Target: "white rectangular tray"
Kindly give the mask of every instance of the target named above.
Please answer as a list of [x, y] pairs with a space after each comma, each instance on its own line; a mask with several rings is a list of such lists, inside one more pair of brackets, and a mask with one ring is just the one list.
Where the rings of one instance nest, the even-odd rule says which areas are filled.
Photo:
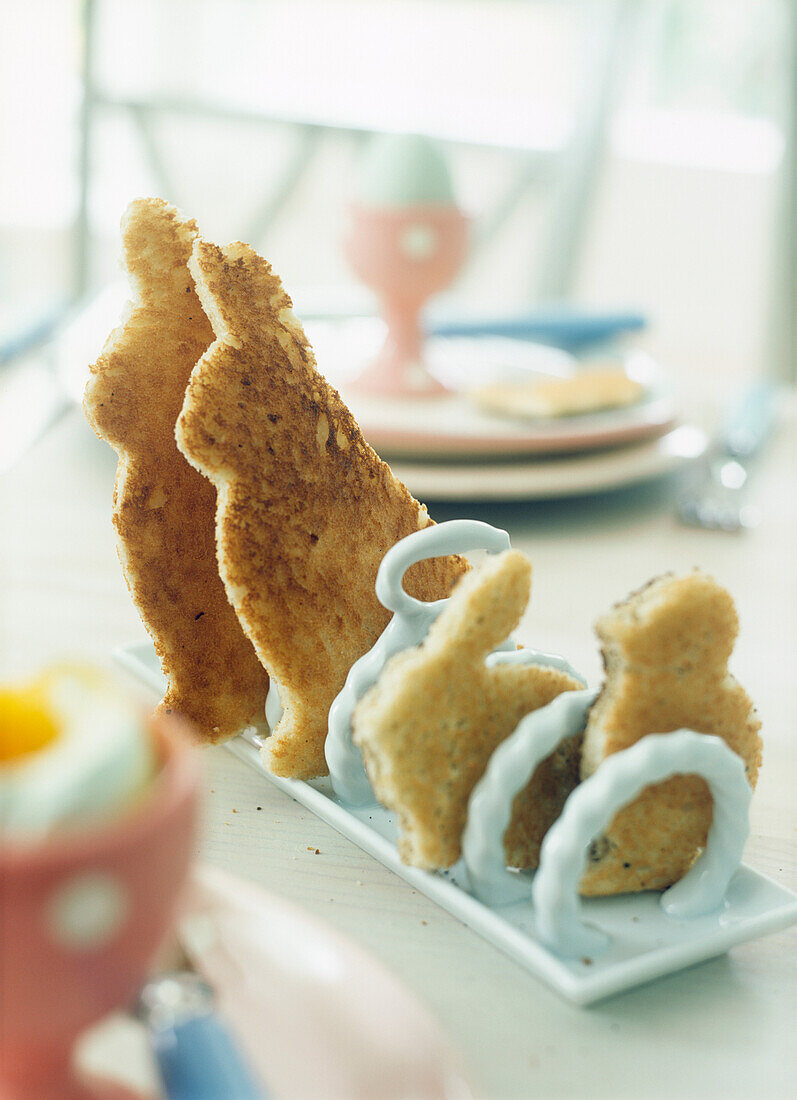
[[[242, 735], [227, 743], [226, 747], [279, 789], [285, 792], [572, 1002], [584, 1005], [666, 974], [725, 953], [732, 946], [784, 928], [797, 921], [797, 895], [743, 864], [732, 879], [723, 907], [712, 915], [686, 920], [669, 918], [660, 907], [658, 892], [583, 900], [584, 918], [607, 933], [613, 941], [606, 951], [593, 959], [565, 959], [551, 952], [534, 936], [532, 904], [528, 901], [491, 909], [465, 890], [459, 865], [444, 873], [429, 873], [402, 864], [397, 851], [395, 816], [376, 804], [360, 808], [346, 806], [337, 799], [328, 780], [300, 781], [279, 778], [264, 770], [256, 744]], [[161, 696], [166, 686], [153, 649], [146, 644], [117, 651], [117, 662]]]

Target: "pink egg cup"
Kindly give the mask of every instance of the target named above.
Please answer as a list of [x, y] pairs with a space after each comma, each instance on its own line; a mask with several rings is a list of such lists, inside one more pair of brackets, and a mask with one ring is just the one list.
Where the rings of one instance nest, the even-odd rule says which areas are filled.
[[379, 294], [388, 330], [385, 346], [377, 357], [352, 384], [351, 388], [384, 396], [403, 397], [433, 396], [447, 393], [445, 387], [429, 373], [423, 363], [423, 335], [418, 314], [429, 297], [449, 285], [464, 263], [467, 249], [467, 219], [455, 206], [439, 204], [390, 209], [374, 208], [357, 205], [351, 206], [349, 231], [344, 240], [344, 251], [357, 276]]
[[137, 1095], [111, 1082], [80, 1080], [72, 1065], [72, 1050], [79, 1033], [113, 1009], [131, 1004], [170, 926], [191, 857], [200, 769], [182, 724], [173, 718], [155, 717], [152, 726], [162, 765], [142, 803], [125, 815], [98, 827], [69, 831], [39, 844], [5, 843], [0, 852], [0, 1096], [6, 1100], [106, 1100]]

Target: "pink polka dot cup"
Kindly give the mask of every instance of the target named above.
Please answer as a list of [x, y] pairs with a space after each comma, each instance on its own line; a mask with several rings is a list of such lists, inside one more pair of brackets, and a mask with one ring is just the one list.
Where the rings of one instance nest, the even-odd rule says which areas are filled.
[[80, 1032], [112, 1010], [130, 1004], [170, 926], [192, 853], [199, 773], [198, 762], [180, 721], [158, 716], [151, 721], [160, 769], [136, 807], [93, 827], [64, 829], [53, 838], [38, 842], [0, 840], [0, 1097], [16, 1100], [69, 1100], [128, 1095], [123, 1089], [80, 1081], [72, 1068], [72, 1048]]
[[446, 392], [442, 384], [429, 373], [423, 362], [423, 334], [419, 313], [428, 298], [448, 285], [463, 265], [467, 249], [467, 219], [454, 205], [446, 204], [414, 206], [396, 209], [378, 209], [355, 204], [350, 209], [349, 230], [344, 242], [346, 256], [358, 277], [379, 294], [388, 331], [384, 347], [376, 358], [353, 383], [353, 388], [387, 397], [411, 397], [432, 396]]

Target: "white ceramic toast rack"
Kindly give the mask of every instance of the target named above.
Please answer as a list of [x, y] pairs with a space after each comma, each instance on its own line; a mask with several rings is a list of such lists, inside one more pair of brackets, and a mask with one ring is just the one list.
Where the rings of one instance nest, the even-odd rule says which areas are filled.
[[[432, 873], [406, 866], [398, 859], [396, 818], [376, 803], [361, 757], [351, 738], [351, 716], [358, 701], [378, 678], [386, 662], [398, 652], [421, 643], [447, 601], [424, 603], [408, 596], [401, 582], [408, 567], [423, 559], [478, 550], [494, 553], [510, 548], [508, 533], [475, 521], [455, 520], [416, 532], [395, 545], [384, 557], [376, 582], [377, 597], [394, 616], [373, 648], [355, 663], [330, 711], [326, 752], [330, 778], [308, 782], [280, 779], [265, 771], [258, 752], [263, 740], [251, 729], [227, 744], [230, 749], [264, 774], [271, 781], [573, 1001], [583, 1004], [726, 951], [730, 946], [797, 922], [797, 896], [741, 865], [751, 795], [742, 760], [720, 739], [688, 730], [646, 736], [631, 747], [604, 760], [594, 774], [575, 788], [542, 844], [539, 869], [533, 874], [505, 867], [503, 841], [515, 795], [527, 784], [537, 765], [564, 739], [580, 733], [598, 691], [586, 689], [562, 694], [550, 704], [526, 716], [494, 753], [470, 800], [461, 861], [448, 871]], [[713, 820], [704, 852], [682, 880], [665, 892], [579, 900], [578, 889], [591, 842], [619, 808], [632, 801], [644, 787], [678, 773], [698, 774], [706, 779], [714, 799]], [[488, 663], [546, 664], [563, 670], [585, 683], [564, 658], [530, 649], [518, 650], [511, 638], [487, 658]], [[154, 652], [146, 646], [120, 651], [119, 660], [161, 693], [165, 687]], [[272, 729], [281, 714], [276, 688], [272, 684], [265, 714]]]

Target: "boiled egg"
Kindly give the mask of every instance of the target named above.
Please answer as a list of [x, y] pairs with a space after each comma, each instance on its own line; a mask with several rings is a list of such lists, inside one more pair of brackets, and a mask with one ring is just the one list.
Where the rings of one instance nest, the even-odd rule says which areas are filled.
[[455, 206], [455, 199], [451, 176], [445, 157], [437, 144], [422, 135], [385, 133], [375, 136], [368, 146], [360, 167], [356, 191], [356, 201], [366, 207], [402, 209], [409, 207], [432, 205]]
[[144, 792], [156, 769], [156, 753], [140, 711], [108, 675], [85, 667], [58, 667], [23, 685], [0, 687], [0, 832], [39, 837], [61, 826], [87, 823], [122, 811]]

